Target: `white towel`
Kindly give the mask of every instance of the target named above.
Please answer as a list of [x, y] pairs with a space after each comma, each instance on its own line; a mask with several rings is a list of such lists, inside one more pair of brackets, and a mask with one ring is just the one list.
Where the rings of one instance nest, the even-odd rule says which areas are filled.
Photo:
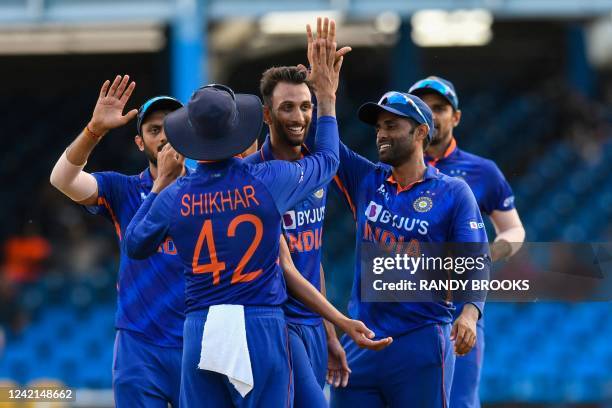
[[203, 332], [200, 360], [197, 368], [217, 372], [225, 375], [243, 398], [254, 388], [254, 382], [246, 335], [244, 305], [216, 305], [209, 307], [208, 313]]

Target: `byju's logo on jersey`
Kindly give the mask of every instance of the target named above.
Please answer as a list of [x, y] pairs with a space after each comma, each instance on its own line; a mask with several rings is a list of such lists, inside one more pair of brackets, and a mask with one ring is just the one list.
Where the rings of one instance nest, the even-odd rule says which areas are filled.
[[413, 208], [418, 212], [425, 213], [423, 212], [428, 212], [433, 207], [433, 203], [431, 197], [422, 196], [418, 198], [413, 202]]
[[371, 201], [368, 206], [365, 213], [365, 214], [369, 221], [375, 222], [377, 221], [380, 214], [382, 210], [382, 206], [377, 204], [373, 201]]
[[296, 227], [296, 221], [295, 212], [294, 210], [290, 210], [283, 215], [283, 225], [285, 229], [295, 229]]
[[378, 204], [371, 200], [366, 209], [365, 215], [369, 221], [389, 225], [395, 228], [404, 230], [409, 232], [414, 230], [422, 235], [426, 235], [428, 231], [429, 221], [394, 214], [387, 209], [383, 209], [383, 206]]
[[283, 226], [285, 230], [290, 230], [307, 225], [319, 223], [323, 223], [325, 212], [325, 207], [321, 207], [317, 208], [313, 208], [299, 211], [291, 210], [286, 212], [283, 216]]

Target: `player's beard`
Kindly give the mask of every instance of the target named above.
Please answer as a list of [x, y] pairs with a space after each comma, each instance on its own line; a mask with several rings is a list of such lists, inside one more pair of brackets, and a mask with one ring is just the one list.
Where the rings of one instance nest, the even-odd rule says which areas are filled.
[[309, 130], [310, 122], [307, 122], [304, 127], [303, 136], [299, 139], [291, 136], [286, 132], [283, 124], [271, 110], [272, 126], [274, 130], [275, 135], [277, 135], [280, 140], [287, 145], [292, 147], [301, 146], [304, 142], [308, 134]]
[[163, 143], [160, 145], [155, 149], [148, 147], [145, 143], [144, 146], [144, 152], [147, 159], [153, 166], [157, 166], [157, 155], [159, 151], [163, 148], [166, 143]]
[[431, 140], [428, 146], [428, 147], [437, 146], [441, 144], [446, 142], [450, 137], [450, 130], [443, 133], [440, 131], [439, 127], [434, 127], [434, 132]]

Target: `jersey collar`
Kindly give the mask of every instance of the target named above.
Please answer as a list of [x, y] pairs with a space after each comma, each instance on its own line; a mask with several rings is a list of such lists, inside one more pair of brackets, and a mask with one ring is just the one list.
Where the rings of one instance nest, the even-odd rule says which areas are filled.
[[430, 165], [427, 165], [423, 178], [412, 183], [406, 186], [401, 186], [394, 178], [392, 172], [385, 181], [396, 186], [396, 194], [409, 190], [416, 185], [427, 180], [432, 179], [439, 178], [439, 170], [434, 167]]
[[456, 140], [453, 136], [449, 145], [444, 153], [441, 158], [435, 159], [431, 157], [426, 155], [425, 158], [426, 163], [430, 164], [434, 167], [437, 163], [446, 159], [455, 153], [458, 149]]
[[[275, 160], [275, 158], [272, 152], [272, 149], [270, 135], [268, 134], [259, 152], [262, 161], [266, 161]], [[302, 143], [301, 150], [302, 158], [310, 153], [306, 146]]]
[[148, 167], [142, 171], [139, 176], [140, 179], [142, 184], [147, 187], [152, 187], [154, 181], [152, 178], [149, 167]]

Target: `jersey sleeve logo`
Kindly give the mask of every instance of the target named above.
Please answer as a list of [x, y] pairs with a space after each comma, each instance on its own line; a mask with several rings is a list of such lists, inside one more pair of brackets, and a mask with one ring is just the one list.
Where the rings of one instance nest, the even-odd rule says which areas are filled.
[[471, 229], [476, 230], [483, 228], [484, 228], [484, 223], [482, 222], [470, 221], [470, 223], [469, 224]]
[[430, 211], [433, 206], [433, 203], [431, 197], [422, 196], [418, 198], [413, 202], [413, 208], [418, 212], [422, 213]]
[[313, 193], [313, 196], [318, 199], [322, 199], [324, 195], [324, 189], [322, 188]]
[[503, 202], [503, 207], [506, 208], [511, 207], [509, 206], [513, 205], [515, 198], [514, 196], [508, 196]]

